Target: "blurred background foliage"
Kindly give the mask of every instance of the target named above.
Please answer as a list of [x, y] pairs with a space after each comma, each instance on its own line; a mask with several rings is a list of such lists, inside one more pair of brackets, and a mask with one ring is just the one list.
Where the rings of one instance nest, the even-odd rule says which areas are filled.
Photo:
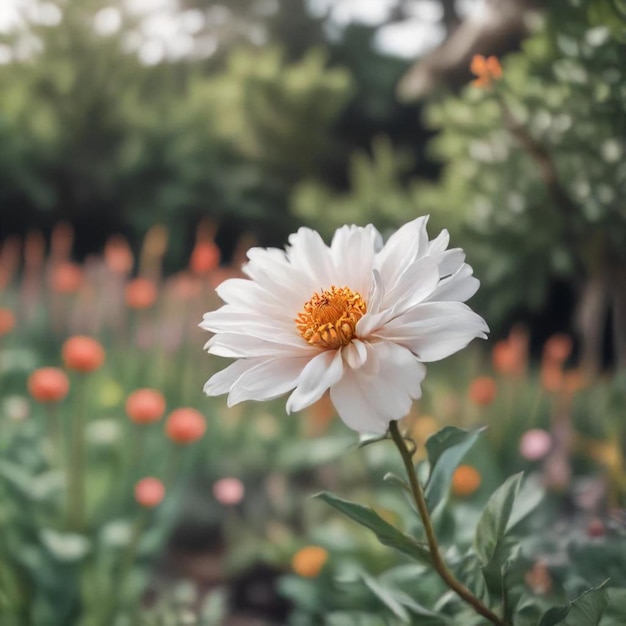
[[606, 358], [625, 363], [626, 331], [618, 321], [626, 318], [624, 240], [626, 233], [624, 142], [625, 131], [624, 20], [619, 1], [514, 3], [530, 35], [504, 62], [505, 78], [494, 91], [462, 86], [470, 77], [467, 63], [458, 82], [436, 86], [426, 94], [403, 87], [401, 102], [394, 91], [411, 66], [409, 58], [386, 52], [379, 39], [383, 29], [405, 23], [430, 7], [432, 30], [457, 36], [460, 17], [456, 3], [417, 0], [388, 3], [376, 20], [344, 22], [335, 19], [345, 3], [243, 0], [226, 5], [208, 0], [185, 0], [174, 10], [188, 33], [169, 52], [164, 42], [146, 41], [140, 15], [129, 4], [100, 0], [47, 0], [1, 37], [0, 94], [0, 235], [23, 234], [34, 224], [48, 233], [60, 219], [76, 227], [78, 258], [100, 250], [107, 236], [120, 231], [136, 246], [153, 223], [165, 223], [171, 234], [166, 268], [178, 269], [190, 248], [197, 223], [208, 216], [220, 225], [217, 236], [225, 260], [231, 260], [240, 233], [250, 231], [262, 244], [282, 245], [287, 234], [303, 221], [328, 234], [340, 223], [372, 221], [388, 230], [421, 213], [431, 213], [433, 230], [446, 224], [469, 254], [484, 285], [477, 305], [498, 331], [523, 315], [544, 327], [542, 339], [555, 329], [576, 327], [582, 333], [585, 361], [596, 370]]
[[[388, 521], [416, 530], [407, 502], [379, 477], [400, 462], [383, 444], [358, 451], [326, 400], [288, 421], [282, 403], [225, 408], [224, 399], [207, 400], [199, 390], [218, 363], [200, 352], [205, 338], [195, 327], [204, 310], [219, 306], [212, 287], [239, 272], [247, 248], [255, 243], [282, 246], [288, 233], [305, 222], [328, 237], [339, 224], [374, 222], [385, 234], [418, 215], [430, 212], [429, 234], [448, 228], [483, 284], [472, 305], [489, 321], [495, 341], [492, 352], [469, 350], [461, 359], [431, 366], [422, 399], [406, 422], [422, 456], [424, 439], [443, 425], [491, 425], [480, 444], [469, 453], [449, 493], [450, 508], [438, 522], [442, 539], [469, 549], [471, 528], [492, 489], [507, 475], [525, 469], [542, 509], [525, 527], [515, 586], [546, 606], [564, 602], [610, 575], [612, 603], [603, 625], [621, 624], [624, 595], [625, 476], [624, 373], [611, 374], [626, 363], [626, 11], [623, 0], [493, 0], [461, 2], [450, 0], [171, 0], [167, 9], [136, 11], [143, 0], [16, 0], [20, 19], [0, 32], [0, 452], [0, 525], [0, 606], [15, 611], [2, 626], [37, 617], [53, 626], [81, 615], [85, 625], [110, 624], [109, 611], [118, 611], [119, 623], [180, 625], [191, 612], [216, 625], [230, 609], [300, 623], [374, 624], [425, 613], [411, 596], [415, 576], [424, 581], [418, 600], [432, 609], [441, 592], [439, 581], [381, 549], [373, 537], [302, 494], [334, 489], [372, 506]], [[87, 527], [69, 529], [64, 520], [65, 482], [45, 425], [55, 412], [28, 394], [28, 376], [43, 365], [59, 365], [62, 340], [77, 333], [97, 337], [106, 348], [107, 362], [91, 379], [86, 411]], [[204, 412], [208, 435], [189, 449], [175, 478], [165, 480], [173, 444], [157, 425], [135, 428], [124, 400], [140, 387], [153, 387], [164, 394], [168, 411], [184, 405]], [[146, 473], [164, 479], [168, 496], [137, 545], [127, 596], [111, 586], [140, 511], [132, 495], [134, 482]], [[504, 76], [481, 87], [471, 84], [470, 62], [475, 52], [500, 57]], [[70, 395], [55, 406], [59, 416], [79, 414], [79, 383], [73, 376]], [[133, 460], [133, 437], [145, 439], [142, 457]], [[236, 492], [223, 493], [216, 487], [224, 478]], [[346, 18], [368, 5], [368, 17]], [[161, 39], [148, 35], [149, 26], [159, 25]], [[453, 565], [463, 570], [463, 555], [457, 551]], [[151, 610], [137, 616], [139, 599]]]

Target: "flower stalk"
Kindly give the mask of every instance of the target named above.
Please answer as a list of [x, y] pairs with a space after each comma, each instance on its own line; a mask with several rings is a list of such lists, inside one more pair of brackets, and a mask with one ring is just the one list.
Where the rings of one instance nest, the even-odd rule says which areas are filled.
[[76, 406], [72, 417], [71, 432], [71, 437], [67, 467], [68, 511], [68, 520], [70, 528], [76, 531], [82, 531], [84, 523], [85, 495], [85, 429], [86, 407], [86, 378], [80, 373], [76, 387]]
[[390, 421], [389, 428], [390, 435], [401, 455], [406, 471], [412, 496], [419, 513], [425, 532], [434, 568], [444, 583], [479, 614], [496, 626], [508, 626], [507, 622], [502, 619], [490, 609], [454, 576], [443, 559], [441, 555], [437, 539], [435, 534], [422, 487], [418, 479], [413, 462], [411, 452], [407, 446], [405, 439], [399, 430], [398, 421]]

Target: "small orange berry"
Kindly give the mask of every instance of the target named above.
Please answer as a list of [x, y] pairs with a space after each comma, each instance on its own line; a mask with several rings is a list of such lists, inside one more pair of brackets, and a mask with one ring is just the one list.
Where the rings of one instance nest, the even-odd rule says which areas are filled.
[[138, 424], [146, 424], [158, 421], [163, 416], [166, 406], [166, 402], [164, 397], [159, 391], [148, 388], [133, 391], [127, 398], [125, 406], [127, 414], [132, 421]]
[[31, 396], [36, 400], [43, 403], [54, 403], [63, 399], [69, 393], [69, 379], [63, 370], [53, 367], [45, 367], [36, 370], [28, 377], [28, 389]]
[[125, 290], [125, 297], [127, 305], [133, 309], [147, 309], [153, 306], [157, 298], [157, 288], [153, 281], [149, 279], [140, 277], [133, 280], [128, 283]]
[[220, 251], [216, 244], [207, 240], [206, 242], [199, 242], [194, 248], [190, 260], [190, 269], [196, 274], [205, 274], [210, 272], [218, 266], [220, 261]]
[[468, 465], [460, 465], [455, 471], [452, 478], [452, 491], [454, 495], [461, 497], [469, 496], [476, 492], [481, 485], [482, 479], [480, 472], [472, 466]]
[[14, 313], [8, 309], [4, 308], [0, 308], [0, 337], [12, 331], [15, 326], [16, 322]]
[[64, 262], [59, 264], [53, 269], [51, 277], [51, 288], [58, 293], [68, 294], [77, 292], [81, 286], [83, 278], [83, 274], [81, 268], [77, 264], [69, 262]]
[[328, 559], [328, 553], [324, 548], [317, 546], [306, 546], [295, 553], [292, 559], [292, 567], [295, 573], [303, 577], [313, 578], [318, 576]]
[[101, 367], [105, 360], [105, 351], [99, 342], [90, 337], [84, 336], [74, 336], [66, 341], [62, 347], [62, 358], [67, 368], [85, 373], [93, 371]]
[[153, 508], [160, 504], [165, 495], [165, 487], [161, 480], [153, 477], [146, 477], [136, 483], [134, 491], [137, 503], [146, 508]]
[[206, 421], [203, 415], [195, 409], [186, 407], [174, 410], [169, 416], [166, 425], [166, 433], [169, 438], [176, 443], [181, 444], [191, 443], [199, 439], [203, 436], [206, 429]]
[[497, 388], [495, 380], [487, 376], [482, 377], [478, 377], [471, 382], [469, 389], [469, 399], [475, 404], [481, 406], [487, 406], [493, 402], [497, 394]]

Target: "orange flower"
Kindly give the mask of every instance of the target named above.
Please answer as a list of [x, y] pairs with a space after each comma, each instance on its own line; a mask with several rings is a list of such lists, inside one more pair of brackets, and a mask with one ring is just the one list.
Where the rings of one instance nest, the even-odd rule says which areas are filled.
[[15, 316], [11, 310], [4, 308], [0, 308], [0, 337], [12, 331], [16, 323]]
[[169, 438], [176, 443], [181, 444], [191, 443], [199, 439], [203, 436], [206, 429], [206, 421], [203, 415], [195, 409], [186, 407], [174, 410], [169, 416], [166, 425], [166, 433]]
[[526, 353], [527, 349], [526, 344], [527, 339], [525, 334], [521, 334], [521, 331], [515, 331], [510, 334], [508, 339], [497, 342], [494, 347], [492, 353], [492, 359], [494, 370], [501, 374], [513, 376], [519, 376], [523, 375], [526, 365]]
[[567, 334], [555, 334], [548, 339], [544, 345], [543, 352], [544, 359], [557, 364], [563, 364], [571, 354], [572, 350], [572, 340]]
[[114, 235], [107, 241], [104, 252], [105, 263], [111, 272], [119, 274], [126, 274], [130, 272], [133, 266], [134, 261], [132, 253], [128, 244], [125, 238], [119, 235]]
[[28, 389], [31, 396], [39, 402], [46, 403], [56, 403], [63, 399], [69, 392], [69, 380], [65, 372], [58, 368], [52, 367], [45, 367], [36, 370], [28, 377]]
[[140, 277], [129, 282], [126, 287], [125, 294], [126, 304], [133, 309], [147, 309], [153, 306], [157, 297], [157, 288], [153, 281], [149, 279]]
[[494, 56], [490, 56], [486, 58], [482, 55], [474, 55], [471, 62], [470, 67], [471, 72], [478, 77], [471, 83], [475, 86], [483, 88], [491, 86], [494, 81], [499, 80], [502, 76], [502, 68], [498, 59]]
[[452, 491], [454, 495], [461, 497], [469, 496], [476, 492], [481, 485], [482, 479], [480, 472], [472, 466], [468, 465], [460, 465], [455, 471], [452, 478]]
[[190, 260], [190, 269], [196, 274], [206, 274], [210, 272], [218, 266], [220, 261], [220, 251], [216, 244], [210, 241], [206, 241], [197, 243], [194, 248]]
[[76, 336], [67, 340], [62, 347], [62, 358], [67, 368], [85, 373], [93, 371], [101, 367], [105, 360], [105, 352], [101, 344], [92, 338], [85, 336]]
[[160, 504], [165, 495], [165, 487], [160, 479], [152, 477], [146, 477], [136, 483], [134, 491], [137, 503], [146, 508], [153, 508]]
[[143, 388], [135, 391], [128, 396], [125, 407], [128, 415], [131, 420], [138, 424], [146, 424], [158, 421], [165, 412], [166, 404], [164, 396], [159, 391], [148, 388]]
[[324, 548], [317, 546], [306, 546], [294, 554], [291, 564], [295, 573], [303, 577], [313, 578], [318, 576], [328, 559], [328, 553]]
[[478, 377], [471, 382], [469, 389], [469, 398], [475, 405], [484, 406], [491, 404], [494, 400], [497, 394], [497, 388], [495, 380], [487, 376], [482, 377]]
[[561, 367], [558, 365], [549, 362], [543, 364], [540, 371], [541, 383], [545, 390], [551, 393], [557, 393], [563, 388], [563, 373]]
[[76, 264], [69, 262], [62, 262], [53, 269], [51, 277], [51, 287], [55, 292], [67, 294], [77, 292], [81, 287], [83, 276], [81, 268]]

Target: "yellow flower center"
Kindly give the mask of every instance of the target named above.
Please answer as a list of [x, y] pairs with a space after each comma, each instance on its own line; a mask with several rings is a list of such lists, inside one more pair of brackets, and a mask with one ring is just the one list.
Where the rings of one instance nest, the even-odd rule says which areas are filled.
[[298, 314], [295, 323], [303, 338], [310, 344], [328, 349], [335, 349], [349, 344], [356, 334], [356, 325], [358, 321], [366, 312], [366, 304], [359, 292], [354, 292], [347, 287], [340, 288], [333, 286], [329, 290], [325, 290], [320, 293], [314, 293], [310, 300], [305, 303], [303, 311]]

